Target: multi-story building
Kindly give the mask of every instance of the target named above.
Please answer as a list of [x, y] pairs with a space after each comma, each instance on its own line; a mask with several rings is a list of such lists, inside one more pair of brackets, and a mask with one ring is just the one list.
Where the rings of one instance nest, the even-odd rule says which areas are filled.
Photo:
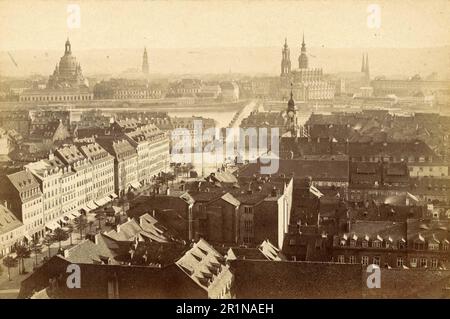
[[409, 173], [411, 177], [426, 177], [443, 178], [447, 178], [449, 175], [449, 163], [443, 162], [438, 162], [432, 161], [434, 162], [414, 162], [408, 163]]
[[163, 132], [154, 125], [148, 124], [149, 125], [142, 126], [125, 134], [125, 136], [130, 143], [137, 151], [137, 179], [142, 185], [151, 183], [152, 177], [156, 176], [162, 172], [166, 171], [169, 165], [169, 140], [164, 132]]
[[0, 128], [0, 156], [3, 155], [7, 155], [13, 151], [15, 147], [15, 144], [14, 139], [11, 135], [11, 131], [7, 131], [2, 128]]
[[351, 223], [349, 231], [334, 236], [333, 249], [333, 261], [340, 263], [349, 263], [366, 265], [375, 264], [385, 268], [400, 268], [405, 269], [409, 268], [430, 269], [446, 269], [450, 257], [448, 232], [446, 230], [449, 221], [409, 219], [404, 222], [396, 222], [387, 220], [381, 221], [372, 221], [358, 220]]
[[111, 200], [110, 195], [114, 196], [115, 177], [114, 162], [114, 157], [110, 154], [101, 146], [97, 142], [91, 143], [77, 143], [77, 147], [84, 156], [87, 157], [92, 166], [92, 185], [93, 189], [92, 196], [93, 201], [90, 201], [85, 205], [88, 210], [95, 209], [98, 205], [95, 204], [103, 204]]
[[114, 189], [117, 195], [121, 196], [129, 192], [133, 188], [138, 189], [142, 186], [138, 180], [138, 169], [137, 171], [138, 155], [136, 149], [124, 138], [118, 138], [111, 136], [101, 136], [96, 139], [97, 143], [103, 147], [109, 154], [111, 154], [114, 160]]
[[443, 92], [448, 94], [450, 86], [450, 81], [436, 81], [424, 80], [416, 75], [409, 79], [405, 80], [398, 80], [376, 79], [371, 81], [371, 85], [374, 89], [374, 96], [384, 96], [390, 94], [394, 94], [398, 96], [413, 96], [419, 93], [426, 94], [424, 95], [433, 94], [437, 92]]
[[61, 159], [56, 159], [61, 165], [62, 173], [60, 181], [61, 187], [61, 212], [63, 216], [61, 222], [66, 222], [71, 219], [73, 219], [72, 214], [78, 212], [77, 184], [78, 180], [77, 175], [70, 165], [66, 165], [59, 160]]
[[162, 85], [155, 83], [151, 83], [144, 79], [129, 80], [127, 79], [112, 79], [108, 81], [103, 81], [95, 85], [94, 90], [94, 99], [114, 99], [119, 100], [142, 99], [158, 99], [162, 98], [164, 94]]
[[6, 130], [10, 130], [14, 129], [16, 131], [25, 138], [27, 137], [29, 133], [31, 120], [29, 116], [29, 111], [0, 111], [0, 127]]
[[351, 162], [349, 175], [350, 183], [348, 194], [348, 199], [353, 202], [359, 202], [375, 200], [384, 200], [390, 197], [401, 196], [406, 196], [410, 189], [410, 178], [408, 168], [406, 163], [358, 162]]
[[68, 145], [63, 147], [56, 150], [55, 154], [65, 165], [70, 166], [72, 170], [76, 173], [76, 191], [75, 189], [76, 205], [78, 207], [86, 207], [87, 203], [94, 200], [93, 195], [94, 190], [93, 183], [93, 174], [94, 174], [92, 165], [87, 157], [81, 153], [81, 151], [74, 145]]
[[43, 219], [46, 227], [51, 231], [61, 226], [58, 222], [61, 216], [62, 208], [62, 202], [61, 197], [62, 191], [61, 178], [63, 175], [63, 171], [64, 165], [53, 157], [49, 155], [49, 159], [45, 159], [25, 165], [25, 168], [31, 172], [35, 177], [40, 185], [43, 196]]
[[188, 184], [186, 189], [171, 191], [169, 195], [163, 195], [144, 197], [140, 197], [135, 207], [130, 211], [130, 216], [142, 214], [146, 212], [153, 212], [158, 220], [177, 232], [182, 238], [187, 240], [206, 239], [212, 243], [230, 245], [255, 245], [266, 239], [279, 247], [283, 246], [284, 235], [287, 231], [292, 206], [293, 188], [293, 180], [286, 178], [274, 178], [270, 181], [264, 178], [260, 178], [256, 181], [245, 178], [238, 181], [232, 174], [225, 172], [217, 172], [210, 175], [205, 181]]
[[10, 253], [13, 249], [15, 245], [23, 240], [25, 231], [23, 223], [6, 207], [0, 204], [0, 258]]
[[57, 102], [62, 103], [67, 102], [86, 101], [93, 100], [94, 94], [87, 88], [64, 88], [60, 89], [49, 89], [37, 90], [33, 89], [24, 91], [20, 96], [19, 99], [21, 102], [40, 102], [44, 103], [53, 102]]
[[24, 225], [24, 229], [26, 238], [38, 238], [43, 236], [45, 232], [44, 225], [43, 198], [39, 183], [33, 175], [28, 170], [22, 170], [7, 176], [0, 190], [2, 200], [6, 201], [8, 207], [14, 214]]

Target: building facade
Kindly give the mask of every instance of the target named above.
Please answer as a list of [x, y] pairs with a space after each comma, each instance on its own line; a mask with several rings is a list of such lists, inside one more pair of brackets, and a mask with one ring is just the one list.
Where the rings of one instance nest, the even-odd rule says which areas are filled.
[[[103, 199], [114, 193], [115, 184], [114, 181], [115, 177], [114, 164], [114, 157], [110, 154], [101, 146], [97, 142], [91, 143], [81, 143], [77, 146], [81, 153], [88, 158], [92, 166], [92, 182], [93, 188], [92, 197], [94, 201]], [[91, 201], [88, 202], [88, 207], [92, 205]]]
[[35, 177], [27, 170], [23, 170], [18, 172], [8, 175], [0, 192], [3, 200], [7, 202], [7, 205], [17, 218], [19, 220], [24, 224], [24, 230], [27, 237], [32, 238], [39, 238], [43, 236], [45, 232], [44, 226], [43, 195], [39, 184]]

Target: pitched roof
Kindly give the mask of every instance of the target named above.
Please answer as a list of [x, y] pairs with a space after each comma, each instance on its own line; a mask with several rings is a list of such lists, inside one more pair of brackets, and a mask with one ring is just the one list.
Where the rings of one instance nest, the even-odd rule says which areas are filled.
[[205, 240], [201, 239], [196, 243], [195, 243], [191, 249], [185, 253], [183, 257], [176, 261], [176, 265], [197, 284], [197, 285], [206, 290], [216, 279], [218, 274], [226, 267], [224, 257], [208, 243]]
[[5, 234], [19, 227], [23, 226], [23, 225], [9, 209], [4, 206], [0, 205], [0, 234]]
[[237, 199], [232, 195], [230, 193], [226, 193], [220, 198], [234, 206], [238, 207], [240, 205], [240, 201]]
[[24, 170], [8, 175], [7, 176], [13, 185], [19, 192], [23, 192], [34, 188], [39, 187], [39, 184], [33, 175], [29, 171]]
[[[349, 177], [349, 166], [348, 161], [328, 160], [314, 161], [295, 159], [279, 159], [279, 165], [278, 174], [283, 174], [286, 176], [292, 176], [296, 179], [308, 177], [310, 176], [314, 181], [320, 181], [324, 180], [329, 181], [348, 181]], [[252, 176], [261, 172], [261, 162], [251, 163], [239, 170], [239, 176]]]
[[87, 239], [86, 239], [78, 244], [64, 251], [64, 258], [72, 263], [89, 264], [95, 263], [100, 264], [102, 263], [102, 259], [108, 259], [108, 262], [114, 262], [114, 258], [116, 255], [105, 245], [98, 245]]
[[317, 262], [302, 262], [282, 261], [260, 260], [231, 260], [230, 262], [232, 271], [234, 275], [234, 290], [236, 294], [236, 298], [259, 298], [263, 299], [284, 298], [361, 298], [361, 290], [363, 282], [362, 277], [361, 265], [357, 264], [344, 264]]

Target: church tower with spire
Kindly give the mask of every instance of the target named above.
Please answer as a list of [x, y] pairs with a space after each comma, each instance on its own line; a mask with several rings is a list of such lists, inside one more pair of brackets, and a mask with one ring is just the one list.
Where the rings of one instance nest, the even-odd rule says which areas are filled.
[[148, 75], [149, 73], [148, 57], [146, 48], [144, 48], [143, 58], [142, 67], [142, 72], [144, 75]]
[[301, 53], [298, 59], [299, 65], [299, 69], [308, 69], [308, 58], [306, 52], [306, 46], [304, 38], [304, 33], [303, 35], [301, 49]]
[[368, 53], [363, 53], [362, 60], [361, 73], [364, 73], [364, 77], [366, 82], [369, 83], [370, 81], [370, 77], [369, 62]]
[[370, 80], [370, 75], [369, 66], [369, 62], [368, 53], [366, 53], [365, 65], [365, 69], [364, 72], [366, 76], [366, 78], [369, 82]]
[[285, 38], [285, 43], [282, 50], [281, 70], [281, 76], [286, 76], [290, 74], [291, 70], [290, 51], [290, 50], [287, 44], [287, 38]]
[[298, 128], [297, 118], [295, 102], [293, 98], [293, 85], [291, 82], [291, 87], [290, 98], [287, 105], [286, 116], [287, 114], [287, 131], [289, 131], [291, 135], [291, 137], [295, 137], [297, 136]]
[[365, 73], [365, 56], [363, 52], [362, 59], [361, 72], [364, 73]]

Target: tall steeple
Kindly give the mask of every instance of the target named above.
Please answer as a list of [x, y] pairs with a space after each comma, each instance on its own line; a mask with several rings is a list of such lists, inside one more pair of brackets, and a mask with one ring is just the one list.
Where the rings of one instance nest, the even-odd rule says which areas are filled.
[[301, 48], [302, 52], [306, 52], [306, 47], [304, 37], [304, 33], [303, 31], [302, 40], [302, 46]]
[[290, 98], [288, 102], [286, 113], [288, 122], [287, 123], [287, 128], [289, 132], [290, 130], [291, 136], [297, 136], [297, 123], [296, 108], [293, 96], [293, 83], [291, 83], [291, 87]]
[[362, 56], [362, 61], [361, 72], [364, 73], [365, 73], [366, 66], [365, 63], [365, 57], [364, 52]]
[[142, 67], [142, 73], [144, 73], [146, 75], [150, 74], [149, 73], [148, 57], [146, 48], [144, 48], [143, 58]]
[[287, 43], [287, 38], [285, 38], [285, 43], [282, 50], [281, 70], [281, 76], [285, 76], [289, 74], [291, 71], [290, 51], [288, 46]]
[[368, 53], [366, 53], [365, 65], [365, 69], [364, 72], [366, 76], [367, 79], [370, 80], [370, 76], [369, 63]]
[[306, 46], [304, 38], [304, 33], [303, 33], [301, 49], [301, 53], [298, 59], [299, 63], [299, 68], [302, 69], [307, 69], [308, 67], [308, 58], [306, 54]]

